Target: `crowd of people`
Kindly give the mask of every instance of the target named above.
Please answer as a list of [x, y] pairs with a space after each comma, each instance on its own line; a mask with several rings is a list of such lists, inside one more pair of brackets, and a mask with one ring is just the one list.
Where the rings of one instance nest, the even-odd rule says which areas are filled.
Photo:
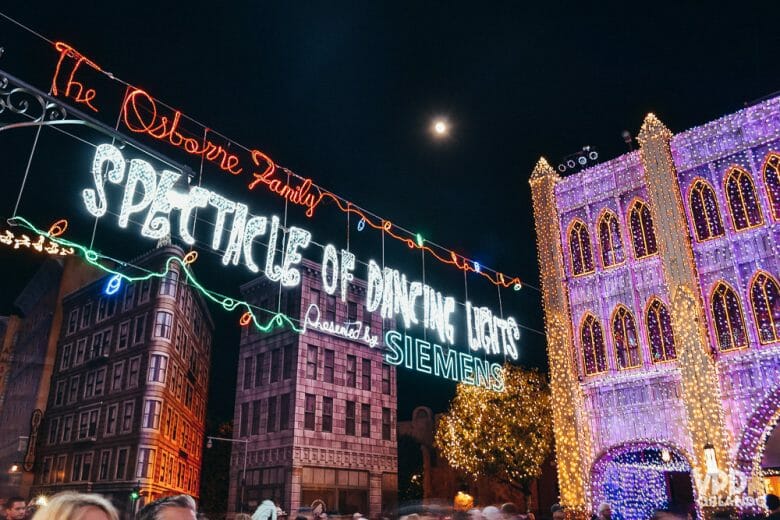
[[[64, 492], [56, 495], [43, 504], [36, 502], [27, 503], [23, 497], [12, 497], [6, 500], [4, 505], [0, 507], [0, 520], [119, 520], [120, 516], [117, 510], [111, 502], [102, 495], [71, 492]], [[135, 516], [135, 520], [200, 520], [195, 500], [187, 495], [176, 495], [159, 499], [144, 506]]]
[[[44, 504], [38, 501], [27, 502], [24, 498], [16, 496], [0, 503], [0, 520], [119, 520], [120, 516], [113, 504], [102, 495], [72, 492], [63, 492], [54, 496]], [[199, 512], [195, 501], [190, 495], [175, 495], [158, 499], [146, 505], [136, 513], [135, 520], [209, 520]], [[481, 509], [473, 508], [467, 511], [455, 511], [448, 520], [536, 520], [533, 513], [521, 513], [516, 504], [506, 503], [501, 506], [487, 506]], [[242, 513], [235, 516], [235, 520], [279, 520], [287, 515], [270, 500], [264, 500], [251, 515]], [[768, 516], [762, 517], [768, 520], [780, 520], [780, 498], [774, 495], [767, 495], [766, 500]], [[695, 514], [688, 513], [687, 517], [668, 511], [658, 510], [652, 520], [695, 520]], [[328, 513], [321, 511], [300, 510], [294, 520], [328, 520]], [[591, 520], [614, 520], [611, 505], [601, 502]], [[550, 512], [553, 520], [567, 520], [570, 516], [564, 507], [555, 503]], [[426, 520], [427, 514], [407, 514], [399, 520]], [[351, 520], [367, 520], [362, 513], [354, 513]], [[715, 518], [726, 520], [731, 517], [726, 513]]]

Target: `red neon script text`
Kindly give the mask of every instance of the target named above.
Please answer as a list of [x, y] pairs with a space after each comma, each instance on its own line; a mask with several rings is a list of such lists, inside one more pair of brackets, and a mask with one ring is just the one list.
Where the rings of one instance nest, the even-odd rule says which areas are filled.
[[223, 146], [215, 144], [207, 139], [201, 140], [191, 137], [184, 136], [178, 129], [182, 114], [179, 110], [174, 111], [171, 117], [159, 115], [155, 100], [143, 90], [133, 88], [126, 97], [122, 107], [122, 119], [126, 127], [133, 132], [146, 134], [160, 140], [163, 140], [193, 155], [201, 155], [206, 159], [218, 165], [221, 169], [234, 175], [240, 174], [243, 170], [240, 166], [240, 161], [237, 155], [228, 152]]
[[310, 192], [313, 185], [311, 179], [304, 179], [302, 183], [294, 187], [278, 178], [274, 178], [274, 174], [276, 170], [275, 166], [271, 160], [264, 154], [256, 150], [252, 150], [252, 160], [256, 166], [263, 164], [267, 165], [264, 173], [252, 173], [255, 178], [248, 186], [251, 191], [259, 184], [264, 184], [270, 191], [291, 202], [308, 208], [305, 213], [308, 217], [312, 217], [316, 207], [322, 199], [322, 194], [316, 195]]
[[73, 98], [76, 102], [84, 104], [97, 113], [98, 109], [90, 102], [96, 97], [96, 89], [85, 89], [83, 84], [74, 79], [76, 73], [80, 66], [85, 63], [97, 71], [102, 72], [99, 66], [76, 51], [68, 45], [62, 42], [56, 42], [55, 47], [60, 53], [59, 58], [52, 81], [51, 88], [52, 94], [56, 96], [60, 94], [57, 84], [62, 66], [66, 57], [73, 58], [75, 62], [65, 85], [64, 97]]

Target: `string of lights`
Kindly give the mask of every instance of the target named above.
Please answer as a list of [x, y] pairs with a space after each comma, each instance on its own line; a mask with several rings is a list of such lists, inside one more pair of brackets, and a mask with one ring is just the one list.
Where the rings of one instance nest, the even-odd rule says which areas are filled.
[[262, 309], [274, 315], [267, 322], [261, 323], [254, 312], [253, 307], [249, 302], [222, 295], [206, 288], [197, 280], [189, 266], [197, 260], [199, 254], [195, 251], [191, 251], [182, 259], [176, 256], [170, 256], [165, 262], [163, 271], [150, 271], [142, 275], [132, 276], [121, 270], [106, 265], [105, 261], [113, 259], [94, 250], [80, 244], [60, 237], [68, 225], [63, 221], [59, 221], [48, 231], [41, 230], [23, 217], [17, 216], [8, 220], [13, 225], [19, 225], [60, 245], [75, 250], [89, 264], [111, 275], [104, 290], [116, 292], [121, 282], [131, 283], [156, 278], [161, 279], [167, 276], [173, 264], [179, 264], [180, 269], [184, 273], [188, 283], [209, 300], [221, 306], [224, 310], [229, 312], [239, 309], [246, 309], [239, 320], [242, 325], [254, 324], [256, 328], [263, 332], [268, 332], [275, 328], [287, 326], [296, 333], [302, 333], [303, 329], [297, 326], [291, 318], [283, 313]]
[[[238, 149], [250, 154], [253, 164], [264, 167], [263, 173], [252, 173], [255, 178], [247, 187], [251, 190], [260, 185], [265, 185], [268, 190], [290, 202], [307, 207], [306, 215], [311, 217], [319, 204], [326, 199], [334, 201], [339, 210], [347, 214], [352, 213], [358, 216], [358, 229], [362, 230], [367, 225], [374, 229], [383, 231], [396, 240], [406, 244], [409, 248], [426, 250], [440, 262], [467, 272], [474, 272], [500, 287], [520, 290], [524, 284], [519, 277], [507, 275], [423, 237], [420, 233], [411, 231], [373, 213], [344, 198], [285, 167], [277, 164], [267, 154], [255, 149], [251, 149], [216, 131], [105, 70], [66, 43], [56, 41], [53, 45], [60, 54], [51, 87], [52, 94], [68, 97], [96, 112], [99, 111], [93, 102], [97, 94], [96, 90], [87, 88], [73, 79], [76, 69], [84, 64], [97, 72], [122, 85], [126, 88], [121, 114], [125, 126], [132, 132], [145, 134], [178, 147], [189, 153], [208, 160], [224, 171], [233, 175], [239, 175], [243, 170], [239, 156], [229, 150]], [[76, 61], [64, 90], [58, 87], [58, 79], [66, 56]], [[181, 128], [181, 122], [185, 120], [204, 129], [202, 138]], [[301, 183], [294, 187], [272, 176], [277, 169]], [[158, 105], [172, 111], [172, 116], [158, 116]], [[225, 147], [207, 138], [208, 133], [225, 140]]]

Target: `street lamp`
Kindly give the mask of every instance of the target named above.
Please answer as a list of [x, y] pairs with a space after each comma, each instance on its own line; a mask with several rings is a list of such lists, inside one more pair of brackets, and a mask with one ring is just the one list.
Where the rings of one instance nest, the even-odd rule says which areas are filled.
[[207, 449], [212, 449], [214, 440], [232, 443], [244, 443], [244, 453], [243, 468], [241, 482], [241, 488], [240, 513], [243, 513], [244, 501], [244, 496], [246, 484], [245, 476], [246, 472], [248, 448], [248, 439], [236, 439], [208, 436], [206, 445]]

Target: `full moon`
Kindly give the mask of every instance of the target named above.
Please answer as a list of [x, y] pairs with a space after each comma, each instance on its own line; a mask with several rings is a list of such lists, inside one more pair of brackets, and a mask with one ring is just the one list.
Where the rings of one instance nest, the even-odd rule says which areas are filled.
[[443, 137], [447, 135], [449, 131], [449, 126], [446, 121], [442, 119], [439, 119], [434, 121], [432, 128], [434, 135], [438, 137]]

